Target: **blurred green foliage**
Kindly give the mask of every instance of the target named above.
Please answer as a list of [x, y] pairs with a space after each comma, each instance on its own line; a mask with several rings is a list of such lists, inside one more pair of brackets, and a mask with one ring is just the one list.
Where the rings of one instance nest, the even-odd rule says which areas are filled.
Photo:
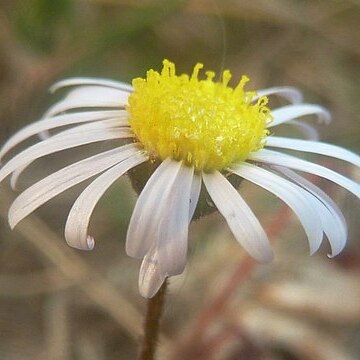
[[56, 43], [59, 39], [59, 27], [62, 27], [70, 25], [74, 19], [73, 13], [74, 7], [73, 0], [63, 0], [59, 1], [55, 0], [32, 0], [34, 1], [23, 2], [19, 2], [15, 13], [15, 24], [20, 37], [24, 40], [32, 51], [37, 51], [43, 53], [50, 53], [54, 48]]

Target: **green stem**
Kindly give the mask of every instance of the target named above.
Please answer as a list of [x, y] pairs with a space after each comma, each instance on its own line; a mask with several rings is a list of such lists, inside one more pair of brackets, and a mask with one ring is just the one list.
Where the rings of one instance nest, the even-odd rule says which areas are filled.
[[166, 279], [157, 293], [153, 298], [147, 300], [147, 308], [145, 320], [144, 325], [144, 337], [143, 337], [140, 351], [139, 360], [153, 360], [158, 342], [160, 323], [160, 319], [162, 314], [165, 301], [165, 297], [167, 285], [167, 279]]

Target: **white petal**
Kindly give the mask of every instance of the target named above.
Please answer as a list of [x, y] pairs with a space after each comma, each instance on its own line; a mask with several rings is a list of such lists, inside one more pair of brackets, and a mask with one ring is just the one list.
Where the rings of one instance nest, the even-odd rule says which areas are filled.
[[18, 154], [7, 163], [0, 169], [0, 182], [11, 173], [18, 168], [22, 167], [43, 156], [67, 149], [83, 145], [112, 139], [116, 139], [133, 137], [133, 133], [129, 130], [113, 128], [115, 129], [105, 129], [91, 130], [88, 132], [83, 132], [73, 129], [67, 133], [63, 132], [62, 136], [59, 134], [32, 146]]
[[[102, 135], [103, 131], [109, 131], [113, 126], [114, 131], [118, 131], [122, 126], [123, 124], [127, 124], [127, 119], [115, 118], [110, 118], [75, 127], [58, 133], [51, 138], [56, 139], [56, 142], [60, 142], [60, 136], [66, 141], [70, 138], [74, 138], [76, 143], [76, 138], [79, 137], [82, 141], [85, 140], [84, 134], [88, 131], [88, 135], [96, 136], [95, 131]], [[16, 189], [17, 183], [21, 174], [32, 164], [33, 160], [26, 164], [19, 167], [15, 170], [11, 176], [11, 180], [10, 181], [12, 189]], [[133, 136], [132, 132], [128, 126], [124, 126], [120, 135], [120, 136], [115, 137], [115, 139], [134, 137]], [[42, 132], [44, 140], [39, 145], [47, 146], [48, 142], [43, 142], [51, 137], [43, 133]], [[80, 146], [75, 144], [70, 147]], [[105, 140], [110, 140], [114, 138], [112, 137], [110, 139], [106, 138]], [[102, 140], [95, 140], [98, 141], [104, 141]]]
[[180, 162], [167, 159], [163, 162], [150, 178], [139, 197], [132, 215], [128, 229], [126, 248], [127, 254], [132, 257], [141, 258], [155, 245], [158, 260], [162, 267], [161, 272], [167, 276], [174, 275], [182, 272], [186, 262], [187, 240], [190, 206], [191, 191], [193, 180], [193, 169], [186, 166]]
[[128, 91], [124, 91], [117, 89], [107, 87], [97, 86], [80, 86], [75, 88], [74, 88], [67, 93], [63, 101], [82, 101], [87, 102], [92, 100], [99, 101], [107, 101], [112, 100], [118, 102], [120, 106], [125, 106], [128, 102], [128, 98], [130, 94]]
[[10, 177], [10, 185], [12, 190], [17, 191], [17, 186], [19, 179], [19, 178], [21, 175], [28, 167], [28, 166], [33, 163], [31, 162], [20, 167], [16, 168]]
[[43, 117], [51, 117], [63, 112], [70, 110], [85, 108], [115, 108], [119, 109], [119, 110], [123, 108], [124, 104], [123, 102], [116, 99], [102, 100], [93, 99], [75, 100], [70, 99], [70, 100], [65, 99], [55, 104], [49, 108]]
[[58, 82], [51, 86], [50, 91], [54, 92], [61, 88], [72, 86], [91, 85], [105, 86], [131, 92], [133, 89], [131, 85], [126, 83], [111, 80], [98, 78], [68, 78], [70, 79], [65, 79]]
[[341, 211], [333, 200], [324, 192], [319, 188], [303, 177], [291, 170], [283, 167], [275, 166], [274, 168], [302, 186], [317, 198], [324, 209], [319, 213], [323, 214], [322, 218], [324, 231], [327, 236], [331, 246], [332, 252], [331, 257], [338, 255], [343, 249], [346, 243], [348, 231], [345, 219]]
[[172, 276], [182, 273], [186, 265], [187, 247], [189, 221], [190, 203], [191, 191], [193, 180], [194, 168], [182, 164], [171, 189], [161, 200], [161, 205], [159, 202], [159, 207], [163, 207], [163, 211], [158, 225], [158, 231], [155, 240], [155, 244], [157, 252], [157, 256], [162, 274], [166, 276]]
[[[149, 159], [141, 150], [133, 154], [101, 175], [95, 180], [82, 192], [73, 205], [68, 216], [65, 228], [65, 237], [68, 244], [73, 247], [86, 250], [89, 250], [87, 240], [89, 238], [88, 233], [88, 227], [91, 215], [96, 205], [107, 189], [120, 177], [130, 169]], [[92, 240], [92, 245], [94, 245], [94, 239], [90, 236]]]
[[77, 184], [103, 171], [121, 161], [122, 161], [138, 150], [137, 144], [130, 144], [101, 153], [68, 166], [52, 174], [31, 186], [18, 196], [13, 203], [9, 211], [9, 223], [12, 228], [21, 220], [47, 201], [64, 191]]
[[217, 171], [211, 174], [203, 173], [203, 180], [209, 194], [220, 212], [225, 218], [229, 226], [235, 237], [248, 253], [257, 260], [263, 262], [268, 262], [272, 260], [273, 256], [271, 248], [267, 237], [260, 223], [246, 203], [232, 185], [223, 176]]
[[151, 176], [140, 194], [133, 211], [128, 228], [126, 243], [126, 251], [129, 256], [136, 258], [143, 258], [152, 246], [156, 236], [157, 230], [162, 214], [162, 212], [167, 210], [158, 205], [163, 205], [162, 199], [168, 195], [172, 188], [176, 177], [182, 163], [168, 159], [164, 160]]
[[[68, 135], [73, 134], [77, 132], [80, 135], [86, 131], [101, 129], [117, 128], [124, 127], [124, 121], [123, 121], [117, 117], [116, 118], [112, 118], [103, 120], [93, 121], [95, 122], [90, 122], [84, 125], [80, 125], [60, 132], [53, 136], [62, 136], [66, 134]], [[47, 140], [51, 137], [50, 133], [48, 131], [44, 131], [40, 133], [39, 134], [39, 138], [43, 140]]]
[[231, 166], [230, 170], [241, 177], [258, 185], [273, 193], [285, 202], [296, 214], [303, 226], [309, 240], [311, 254], [317, 251], [321, 244], [323, 236], [323, 230], [321, 225], [320, 218], [314, 207], [315, 198], [307, 196], [308, 192], [302, 188], [283, 178], [264, 169], [248, 163], [242, 163]]
[[89, 122], [85, 124], [75, 126], [65, 130], [63, 130], [52, 136], [57, 138], [66, 135], [74, 134], [75, 133], [80, 134], [94, 130], [100, 130], [104, 129], [119, 128], [123, 127], [121, 119], [115, 118], [110, 118], [108, 119], [100, 120], [92, 122]]
[[149, 251], [143, 259], [140, 270], [139, 279], [139, 290], [141, 295], [146, 298], [151, 298], [158, 292], [166, 277], [166, 276], [161, 273], [160, 270], [157, 258], [157, 254], [155, 249], [150, 251]]
[[334, 145], [315, 141], [304, 140], [300, 139], [294, 139], [281, 137], [269, 136], [266, 140], [266, 146], [289, 149], [294, 150], [319, 154], [343, 160], [360, 167], [360, 156], [339, 146]]
[[271, 113], [273, 117], [273, 121], [267, 127], [272, 127], [297, 118], [308, 115], [317, 115], [320, 120], [326, 123], [330, 121], [331, 117], [329, 112], [324, 108], [318, 105], [310, 104], [299, 104], [295, 105], [288, 105], [272, 111]]
[[81, 86], [69, 92], [65, 98], [49, 108], [43, 117], [49, 117], [65, 111], [81, 108], [92, 108], [96, 107], [105, 108], [109, 107], [122, 108], [127, 104], [128, 100], [129, 92], [107, 87], [93, 86]]
[[258, 99], [263, 96], [277, 95], [282, 97], [294, 104], [301, 103], [303, 99], [302, 93], [297, 89], [293, 87], [284, 86], [282, 87], [275, 87], [259, 90], [257, 91], [257, 95], [258, 96], [254, 97], [254, 101]]
[[146, 297], [152, 297], [158, 290], [166, 277], [176, 275], [182, 273], [186, 263], [189, 213], [191, 192], [193, 183], [193, 169], [182, 164], [178, 172], [172, 188], [168, 193], [166, 197], [163, 197], [159, 205], [163, 210], [155, 234], [155, 238], [152, 247], [145, 256], [142, 264], [139, 279], [139, 286], [141, 294]]
[[19, 144], [21, 142], [42, 131], [56, 128], [77, 123], [88, 122], [113, 118], [118, 118], [119, 122], [119, 125], [128, 125], [127, 114], [125, 111], [115, 110], [108, 110], [106, 111], [93, 111], [77, 113], [65, 114], [49, 118], [42, 119], [27, 126], [26, 126], [12, 136], [3, 146], [0, 152], [0, 159], [12, 148]]
[[317, 141], [319, 141], [320, 138], [319, 133], [316, 128], [315, 128], [311, 125], [305, 122], [298, 120], [292, 120], [288, 122], [289, 125], [293, 125], [299, 129], [305, 136], [308, 140]]
[[288, 155], [265, 149], [262, 149], [257, 152], [251, 153], [248, 158], [254, 161], [263, 162], [278, 165], [306, 172], [325, 178], [336, 183], [351, 192], [359, 198], [360, 198], [360, 185], [353, 181], [327, 168], [317, 164]]
[[191, 222], [193, 216], [199, 199], [201, 188], [201, 176], [195, 174], [193, 178], [193, 181], [191, 191], [190, 199], [189, 218], [189, 222]]

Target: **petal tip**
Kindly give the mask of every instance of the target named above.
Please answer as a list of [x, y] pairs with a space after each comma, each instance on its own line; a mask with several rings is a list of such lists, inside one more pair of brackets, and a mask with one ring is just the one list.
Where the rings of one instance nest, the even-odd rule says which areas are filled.
[[323, 238], [324, 234], [321, 230], [317, 236], [313, 236], [312, 238], [309, 238], [309, 244], [310, 248], [309, 250], [310, 256], [313, 256], [319, 249], [323, 241]]
[[14, 230], [15, 226], [16, 226], [16, 224], [13, 220], [9, 218], [8, 221], [9, 225], [11, 230]]
[[95, 246], [95, 240], [93, 236], [88, 235], [86, 240], [87, 250], [93, 250]]
[[128, 256], [135, 259], [141, 259], [145, 256], [144, 249], [138, 249], [133, 246], [133, 244], [130, 244], [130, 242], [127, 238], [125, 246], [125, 251], [127, 255]]
[[332, 115], [330, 111], [326, 109], [324, 109], [324, 111], [321, 115], [322, 118], [326, 124], [330, 123], [332, 119]]
[[71, 234], [67, 228], [65, 228], [65, 239], [67, 243], [70, 247], [75, 248], [81, 250], [89, 251], [94, 249], [95, 245], [95, 241], [93, 236], [87, 235], [84, 239], [82, 236]]
[[15, 216], [14, 211], [13, 213], [11, 206], [8, 213], [8, 223], [12, 231], [13, 229], [14, 231], [15, 226], [22, 220]]
[[332, 259], [339, 255], [343, 250], [345, 246], [345, 243], [344, 245], [337, 249], [332, 249], [332, 252], [326, 255], [330, 259]]
[[165, 277], [160, 270], [160, 267], [158, 263], [152, 259], [147, 255], [143, 260], [140, 271], [139, 278], [139, 291], [141, 295], [145, 298], [149, 299], [155, 296], [159, 290], [165, 279]]

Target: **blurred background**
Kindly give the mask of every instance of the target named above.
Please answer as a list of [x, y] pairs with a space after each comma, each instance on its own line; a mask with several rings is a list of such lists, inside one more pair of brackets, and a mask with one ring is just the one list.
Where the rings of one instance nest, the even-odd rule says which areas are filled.
[[[160, 69], [164, 57], [174, 61], [179, 72], [190, 72], [197, 61], [218, 73], [227, 68], [233, 72], [235, 82], [244, 73], [251, 78], [247, 90], [279, 85], [292, 85], [302, 89], [307, 102], [322, 104], [332, 110], [333, 122], [328, 126], [318, 126], [323, 140], [341, 145], [360, 153], [359, 99], [360, 47], [360, 2], [355, 0], [163, 0], [0, 0], [0, 138], [1, 142], [22, 126], [39, 118], [46, 108], [61, 95], [50, 96], [46, 90], [54, 81], [71, 76], [105, 77], [130, 82], [150, 68]], [[334, 198], [344, 211], [349, 227], [349, 244], [339, 257], [329, 260], [326, 255], [329, 251], [326, 241], [318, 254], [309, 257], [305, 233], [290, 211], [273, 196], [245, 182], [241, 186], [241, 192], [261, 220], [274, 245], [276, 258], [273, 264], [262, 267], [249, 259], [231, 235], [223, 219], [216, 213], [191, 225], [189, 259], [185, 273], [171, 280], [162, 326], [159, 359], [214, 359], [325, 360], [360, 359], [360, 246], [359, 205], [353, 197], [327, 181], [313, 179]], [[137, 289], [139, 262], [125, 256], [124, 243], [127, 226], [136, 197], [127, 179], [123, 178], [117, 182], [100, 202], [92, 218], [91, 229], [98, 242], [93, 252], [83, 252], [67, 247], [63, 238], [63, 230], [67, 214], [75, 197], [85, 185], [78, 186], [46, 204], [11, 232], [7, 223], [8, 206], [16, 196], [5, 183], [0, 186], [0, 359], [33, 359], [80, 360], [135, 359], [140, 336], [145, 304]], [[79, 149], [42, 159], [25, 174], [19, 190], [61, 166], [83, 156], [89, 150]], [[320, 162], [359, 181], [360, 171], [325, 158], [316, 158]]]

